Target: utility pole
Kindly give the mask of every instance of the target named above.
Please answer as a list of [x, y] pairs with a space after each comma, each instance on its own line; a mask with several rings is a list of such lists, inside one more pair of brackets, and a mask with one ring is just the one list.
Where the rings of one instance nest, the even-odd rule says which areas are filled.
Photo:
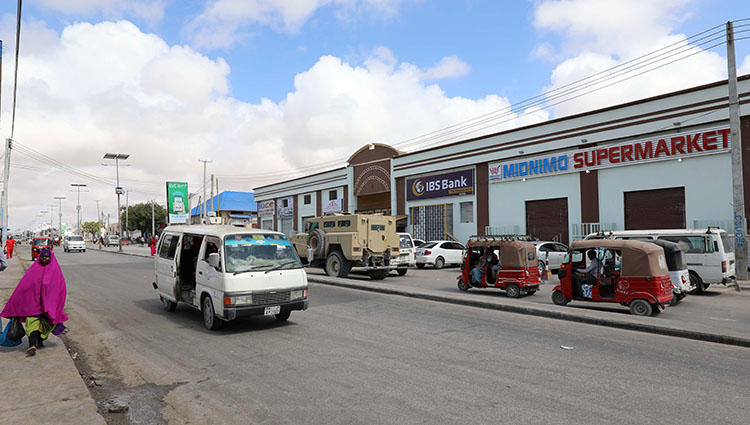
[[214, 201], [215, 203], [214, 196], [214, 174], [212, 173], [210, 177], [211, 186], [210, 195], [209, 207], [215, 214], [215, 208]]
[[81, 232], [80, 212], [81, 208], [80, 203], [80, 191], [82, 187], [87, 187], [87, 185], [85, 184], [71, 184], [71, 186], [76, 188], [77, 192], [77, 204], [76, 208], [77, 212], [77, 233], [80, 234]]
[[8, 219], [8, 187], [10, 168], [10, 160], [12, 145], [12, 139], [7, 137], [5, 145], [4, 162], [3, 186], [1, 207], [3, 212], [2, 217], [2, 245], [4, 247], [7, 239]]
[[126, 222], [125, 231], [128, 235], [128, 239], [129, 237], [129, 192], [127, 191], [125, 192], [126, 196], [126, 201], [125, 218]]
[[156, 235], [155, 234], [155, 209], [154, 202], [152, 199], [151, 203], [152, 211], [152, 236]]
[[[119, 232], [119, 237], [122, 238], [122, 231], [121, 208], [121, 204], [120, 197], [123, 192], [122, 186], [120, 188], [119, 175], [119, 160], [125, 160], [129, 158], [130, 154], [114, 153], [107, 153], [104, 155], [104, 159], [115, 159], [116, 175], [116, 183], [117, 205], [118, 222]], [[118, 251], [122, 252], [122, 244], [118, 242]]]
[[99, 204], [100, 200], [95, 200], [95, 201], [97, 205], [97, 224], [100, 228], [101, 226], [101, 218]]
[[205, 221], [206, 213], [206, 199], [207, 201], [206, 194], [206, 169], [207, 163], [211, 163], [214, 161], [208, 160], [198, 160], [203, 163], [203, 197], [202, 195], [203, 202], [201, 205], [201, 225]]
[[748, 249], [746, 245], [746, 224], [743, 179], [741, 135], [739, 112], [739, 102], [737, 84], [737, 75], [733, 24], [730, 20], [726, 25], [729, 105], [729, 112], [731, 143], [733, 206], [734, 212], [734, 234], [736, 269], [736, 290], [740, 291], [739, 280], [748, 280]]
[[61, 223], [62, 214], [61, 205], [61, 201], [67, 197], [57, 196], [53, 198], [57, 200], [58, 200], [59, 204], [58, 215], [59, 220], [58, 223], [58, 231], [61, 232], [62, 232]]

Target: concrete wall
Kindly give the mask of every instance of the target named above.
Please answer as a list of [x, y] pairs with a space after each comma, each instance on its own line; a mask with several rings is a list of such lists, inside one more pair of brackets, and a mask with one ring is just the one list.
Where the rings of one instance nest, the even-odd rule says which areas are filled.
[[580, 206], [580, 183], [578, 172], [569, 174], [523, 180], [489, 184], [489, 227], [503, 229], [502, 233], [511, 232], [510, 227], [517, 226], [520, 234], [526, 234], [526, 218], [525, 201], [568, 197], [568, 220], [569, 234], [572, 234], [571, 224], [580, 222], [581, 213]]
[[600, 222], [605, 223], [615, 223], [618, 229], [624, 229], [624, 192], [632, 191], [685, 186], [686, 226], [692, 228], [694, 220], [715, 220], [730, 221], [732, 217], [731, 154], [717, 154], [703, 157], [685, 158], [681, 163], [675, 160], [599, 170], [599, 194]]

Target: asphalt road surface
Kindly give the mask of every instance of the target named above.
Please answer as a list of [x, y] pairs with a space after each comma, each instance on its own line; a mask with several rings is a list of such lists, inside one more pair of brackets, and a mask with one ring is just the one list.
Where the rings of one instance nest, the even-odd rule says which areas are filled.
[[283, 424], [540, 423], [746, 423], [750, 377], [748, 349], [487, 310], [312, 284], [309, 310], [293, 313], [288, 323], [282, 325], [271, 318], [252, 318], [237, 322], [216, 333], [203, 328], [200, 313], [181, 304], [175, 313], [164, 312], [153, 288], [153, 260], [101, 252], [57, 253], [68, 283], [69, 338], [104, 389], [93, 388], [100, 396], [103, 390], [130, 403], [130, 423], [279, 423]]

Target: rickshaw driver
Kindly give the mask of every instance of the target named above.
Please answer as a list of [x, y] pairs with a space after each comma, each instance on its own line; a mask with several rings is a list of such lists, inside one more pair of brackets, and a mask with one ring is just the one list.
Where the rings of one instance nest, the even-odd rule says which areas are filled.
[[[584, 269], [578, 269], [575, 271], [583, 275], [578, 279], [579, 283], [579, 290], [581, 294], [585, 296], [584, 287], [583, 285], [595, 285], [598, 281], [600, 270], [600, 264], [595, 249], [591, 249], [586, 253], [589, 260], [588, 266]], [[586, 297], [590, 299], [590, 296]]]
[[484, 252], [480, 257], [475, 266], [471, 271], [471, 279], [474, 284], [482, 284], [482, 276], [484, 275], [487, 264], [490, 257], [486, 248]]

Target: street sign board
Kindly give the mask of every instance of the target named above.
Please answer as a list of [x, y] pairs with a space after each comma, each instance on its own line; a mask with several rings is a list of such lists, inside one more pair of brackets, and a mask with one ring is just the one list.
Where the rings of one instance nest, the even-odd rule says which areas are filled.
[[168, 217], [169, 224], [182, 224], [187, 223], [189, 214], [188, 208], [188, 184], [185, 182], [166, 182], [167, 195]]

